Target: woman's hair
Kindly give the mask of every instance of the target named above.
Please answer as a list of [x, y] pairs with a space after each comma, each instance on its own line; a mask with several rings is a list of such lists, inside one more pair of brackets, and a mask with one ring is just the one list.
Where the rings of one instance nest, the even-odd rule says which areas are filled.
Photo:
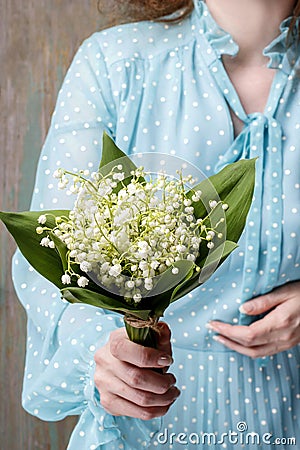
[[[293, 17], [290, 25], [289, 36], [292, 37], [294, 37], [291, 35], [295, 32], [297, 33], [298, 44], [299, 46], [300, 38], [300, 0], [297, 0], [295, 4], [293, 15]], [[296, 31], [294, 31], [295, 25], [297, 25]]]
[[[122, 0], [110, 2], [103, 0], [98, 0], [98, 7], [99, 11], [104, 13], [106, 17], [106, 21], [105, 26], [110, 26], [131, 20], [157, 20], [167, 22], [176, 22], [189, 15], [195, 6], [193, 0]], [[290, 30], [288, 38], [290, 40], [295, 38], [295, 26], [297, 23], [297, 29], [296, 31], [299, 42], [300, 40], [300, 0], [296, 0], [295, 4], [293, 16], [290, 26]]]
[[194, 7], [193, 0], [122, 0], [109, 2], [104, 0], [98, 0], [98, 10], [105, 15], [106, 21], [105, 25], [108, 26], [129, 21], [154, 20], [158, 20], [168, 22], [175, 22], [189, 15], [192, 11]]

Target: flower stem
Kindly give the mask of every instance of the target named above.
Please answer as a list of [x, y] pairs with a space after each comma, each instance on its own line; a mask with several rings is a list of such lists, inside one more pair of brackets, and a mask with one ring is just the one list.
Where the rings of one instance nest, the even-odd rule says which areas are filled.
[[125, 320], [125, 325], [128, 336], [131, 341], [138, 344], [142, 345], [146, 347], [157, 348], [157, 332], [151, 327], [145, 326], [147, 327], [139, 328], [135, 327], [131, 325], [127, 322]]

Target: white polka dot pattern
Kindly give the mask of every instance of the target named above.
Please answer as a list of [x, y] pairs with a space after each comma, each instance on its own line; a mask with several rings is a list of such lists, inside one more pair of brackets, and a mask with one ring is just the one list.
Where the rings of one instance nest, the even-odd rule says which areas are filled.
[[[153, 435], [160, 427], [176, 433], [220, 433], [235, 429], [239, 421], [246, 421], [249, 429], [259, 433], [282, 431], [287, 436], [300, 436], [299, 422], [300, 412], [299, 347], [270, 358], [265, 365], [229, 351], [212, 339], [213, 333], [204, 326], [208, 320], [219, 319], [235, 324], [249, 322], [237, 311], [242, 302], [280, 285], [300, 278], [300, 163], [300, 98], [299, 79], [294, 78], [285, 50], [286, 23], [282, 24], [281, 35], [264, 50], [270, 57], [270, 64], [277, 72], [264, 114], [246, 115], [222, 65], [221, 54], [235, 55], [239, 50], [231, 38], [215, 24], [203, 1], [197, 1], [195, 10], [189, 18], [177, 25], [146, 22], [119, 26], [94, 34], [82, 44], [73, 61], [59, 94], [49, 133], [40, 158], [31, 209], [69, 208], [73, 200], [63, 191], [58, 191], [51, 174], [60, 166], [73, 171], [80, 169], [96, 169], [100, 161], [102, 132], [105, 128], [116, 140], [117, 144], [129, 154], [138, 151], [162, 152], [183, 157], [209, 175], [229, 162], [258, 155], [255, 200], [238, 249], [206, 284], [169, 308], [165, 318], [172, 328], [175, 364], [172, 368], [177, 378], [182, 394], [164, 418], [146, 422], [123, 417], [112, 417], [103, 410], [93, 383], [94, 364], [93, 355], [96, 349], [105, 343], [111, 330], [123, 325], [118, 316], [86, 306], [68, 304], [60, 300], [59, 292], [32, 270], [18, 252], [14, 259], [13, 272], [16, 289], [28, 316], [28, 332], [23, 404], [27, 411], [45, 420], [58, 420], [70, 414], [79, 414], [80, 418], [71, 438], [68, 450], [117, 449], [138, 450], [142, 448], [193, 449], [194, 445], [160, 444]], [[245, 123], [241, 136], [234, 140], [228, 104]]]

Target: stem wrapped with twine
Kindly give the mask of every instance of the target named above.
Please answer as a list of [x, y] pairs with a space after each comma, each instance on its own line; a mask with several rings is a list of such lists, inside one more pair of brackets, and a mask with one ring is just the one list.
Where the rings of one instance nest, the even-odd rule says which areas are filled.
[[129, 314], [125, 314], [124, 321], [127, 333], [130, 340], [138, 344], [148, 347], [157, 348], [157, 337], [160, 331], [160, 330], [157, 324], [159, 319], [156, 317], [151, 317], [147, 320], [143, 320]]

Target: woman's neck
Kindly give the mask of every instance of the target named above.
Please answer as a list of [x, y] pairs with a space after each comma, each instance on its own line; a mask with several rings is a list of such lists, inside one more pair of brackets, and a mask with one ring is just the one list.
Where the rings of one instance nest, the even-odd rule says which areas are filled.
[[241, 63], [245, 62], [249, 65], [253, 63], [256, 65], [260, 63], [263, 64], [266, 62], [262, 54], [263, 49], [279, 34], [280, 22], [292, 14], [295, 3], [295, 0], [206, 0], [207, 6], [217, 23], [226, 31], [231, 34], [234, 40], [239, 46], [240, 51], [237, 57]]

